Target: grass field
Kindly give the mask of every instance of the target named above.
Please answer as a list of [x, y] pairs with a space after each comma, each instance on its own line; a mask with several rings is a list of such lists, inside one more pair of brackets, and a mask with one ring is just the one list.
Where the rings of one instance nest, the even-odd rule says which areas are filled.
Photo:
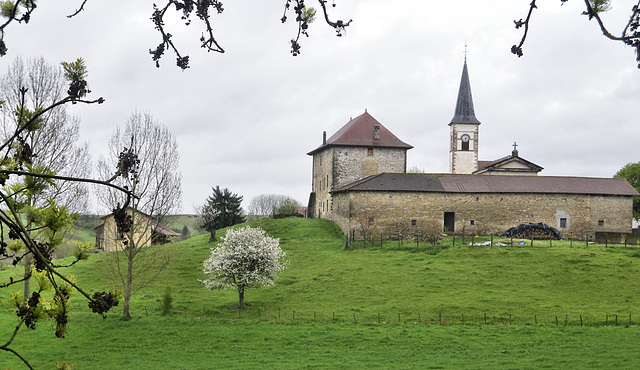
[[[344, 237], [333, 223], [315, 219], [260, 220], [252, 222], [279, 239], [290, 263], [274, 286], [246, 291], [247, 310], [238, 312], [236, 291], [209, 291], [197, 280], [203, 278], [202, 262], [211, 252], [206, 234], [167, 247], [177, 250], [173, 264], [164, 277], [132, 298], [134, 320], [121, 322], [118, 308], [105, 320], [89, 313], [85, 303], [76, 293], [67, 339], [55, 339], [49, 323], [40, 323], [37, 331], [21, 331], [14, 347], [40, 367], [51, 367], [54, 360], [63, 360], [83, 368], [200, 368], [223, 367], [350, 367], [515, 368], [566, 367], [571, 368], [636, 367], [640, 362], [639, 335], [640, 249], [579, 244], [538, 242], [515, 247], [456, 246], [439, 249], [426, 249], [407, 244], [386, 243], [383, 247], [344, 249]], [[102, 255], [91, 255], [91, 259], [68, 270], [85, 289], [92, 291], [112, 288], [99, 274]], [[0, 310], [0, 338], [5, 339], [17, 321], [13, 311], [7, 308]], [[161, 317], [159, 302], [167, 286], [172, 288], [175, 308], [168, 317]], [[0, 368], [21, 366], [9, 353], [0, 353]], [[0, 273], [3, 282], [16, 272], [9, 270]]]

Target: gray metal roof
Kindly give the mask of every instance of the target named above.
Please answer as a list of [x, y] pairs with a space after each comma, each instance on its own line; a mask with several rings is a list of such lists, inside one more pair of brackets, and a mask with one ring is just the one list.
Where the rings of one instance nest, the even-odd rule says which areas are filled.
[[358, 191], [387, 191], [420, 192], [473, 193], [529, 193], [552, 194], [572, 194], [634, 196], [640, 195], [625, 179], [572, 177], [538, 176], [513, 176], [479, 175], [427, 174], [401, 173], [384, 173], [363, 179], [335, 190], [333, 192]]
[[481, 124], [475, 116], [475, 115], [471, 91], [466, 59], [465, 60], [459, 90], [454, 116], [449, 125], [456, 123]]

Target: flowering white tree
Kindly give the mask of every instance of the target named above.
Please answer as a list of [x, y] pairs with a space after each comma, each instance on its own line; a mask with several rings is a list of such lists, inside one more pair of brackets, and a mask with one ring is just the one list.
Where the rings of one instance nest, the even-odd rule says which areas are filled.
[[272, 285], [277, 278], [276, 274], [284, 269], [287, 263], [284, 259], [286, 253], [279, 247], [279, 239], [271, 237], [259, 228], [252, 228], [247, 226], [239, 229], [229, 229], [217, 248], [212, 248], [211, 257], [204, 261], [204, 273], [210, 277], [201, 281], [208, 289], [219, 288], [234, 288], [238, 290], [240, 308], [244, 308], [244, 294], [245, 288]]

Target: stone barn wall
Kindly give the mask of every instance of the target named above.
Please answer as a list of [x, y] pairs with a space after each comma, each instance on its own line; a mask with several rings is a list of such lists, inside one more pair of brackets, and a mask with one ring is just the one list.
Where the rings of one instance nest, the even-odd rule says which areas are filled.
[[345, 234], [358, 228], [358, 223], [366, 220], [378, 227], [385, 227], [395, 221], [402, 220], [411, 225], [413, 219], [416, 225], [436, 222], [444, 228], [444, 212], [454, 212], [454, 231], [458, 233], [463, 231], [481, 234], [500, 234], [512, 227], [520, 224], [542, 222], [558, 229], [565, 238], [583, 239], [587, 235], [592, 238], [596, 232], [609, 232], [630, 233], [632, 225], [631, 214], [632, 198], [621, 196], [604, 196], [557, 194], [474, 193], [399, 192], [359, 191], [334, 193], [334, 204], [332, 220], [338, 224]]

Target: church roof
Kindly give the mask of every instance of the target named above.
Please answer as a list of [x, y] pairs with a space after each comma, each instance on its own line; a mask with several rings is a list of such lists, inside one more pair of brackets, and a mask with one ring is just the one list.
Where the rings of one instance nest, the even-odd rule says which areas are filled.
[[459, 90], [454, 116], [449, 125], [457, 123], [468, 124], [481, 124], [475, 116], [475, 115], [471, 91], [467, 66], [466, 59], [465, 60]]
[[[357, 146], [387, 148], [393, 148], [410, 149], [414, 147], [400, 140], [390, 131], [380, 123], [365, 110], [363, 114], [355, 118], [353, 118], [348, 122], [320, 146], [307, 154], [312, 155], [317, 152], [331, 146]], [[379, 135], [374, 136], [374, 128], [378, 126]]]
[[350, 191], [387, 191], [420, 192], [471, 193], [524, 193], [557, 194], [608, 195], [623, 196], [635, 196], [640, 195], [625, 179], [572, 177], [538, 176], [501, 176], [454, 174], [425, 174], [403, 173], [384, 173], [363, 179], [335, 190], [334, 193]]
[[[472, 173], [476, 174], [480, 174], [491, 171], [500, 172], [539, 172], [544, 168], [519, 156], [517, 150], [513, 150], [511, 155], [492, 161], [478, 161], [478, 169]], [[512, 163], [517, 162], [523, 166], [523, 168], [506, 168], [507, 165]]]

